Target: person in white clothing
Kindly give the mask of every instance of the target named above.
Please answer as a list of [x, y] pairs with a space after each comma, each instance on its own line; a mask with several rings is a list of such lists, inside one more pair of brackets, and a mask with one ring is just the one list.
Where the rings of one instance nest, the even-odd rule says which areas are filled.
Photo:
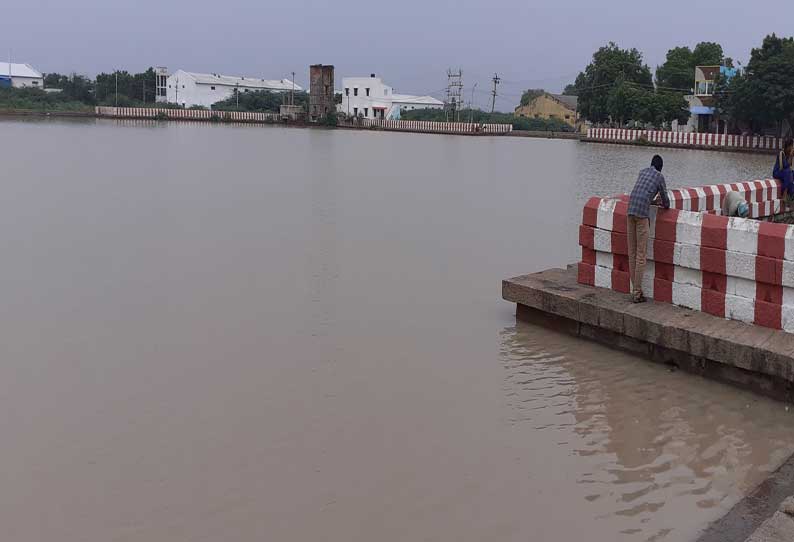
[[722, 212], [723, 216], [747, 218], [749, 214], [749, 206], [740, 192], [732, 191], [726, 194], [723, 201]]

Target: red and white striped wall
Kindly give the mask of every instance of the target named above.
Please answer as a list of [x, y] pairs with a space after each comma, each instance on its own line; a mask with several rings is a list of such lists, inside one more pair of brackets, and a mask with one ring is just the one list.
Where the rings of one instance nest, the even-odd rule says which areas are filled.
[[184, 120], [206, 120], [219, 119], [227, 121], [242, 122], [274, 122], [281, 119], [278, 113], [258, 112], [218, 111], [191, 109], [148, 108], [96, 106], [95, 112], [98, 116], [115, 118], [136, 119], [149, 119], [162, 118]]
[[[675, 304], [722, 317], [794, 332], [794, 225], [720, 216], [705, 209], [696, 212], [674, 208], [668, 210], [652, 207], [647, 254], [648, 260], [643, 285], [644, 293], [655, 300]], [[626, 229], [627, 202], [625, 196], [612, 198], [593, 198], [585, 205], [579, 235], [582, 257], [579, 267], [579, 282], [629, 293], [628, 248]], [[734, 184], [743, 189], [746, 198], [761, 206], [777, 200], [760, 200], [758, 194], [773, 198], [777, 196], [776, 180]]]
[[588, 128], [587, 133], [587, 139], [615, 142], [627, 142], [635, 141], [641, 138], [654, 144], [675, 146], [703, 148], [748, 149], [768, 151], [781, 150], [782, 139], [770, 136], [736, 135], [697, 133], [691, 133], [651, 130], [642, 130], [611, 128]]
[[373, 119], [362, 118], [354, 120], [353, 125], [370, 128], [380, 128], [386, 130], [432, 133], [471, 134], [503, 134], [511, 132], [513, 128], [511, 124], [485, 124], [454, 122], [428, 121], [401, 120], [391, 119]]

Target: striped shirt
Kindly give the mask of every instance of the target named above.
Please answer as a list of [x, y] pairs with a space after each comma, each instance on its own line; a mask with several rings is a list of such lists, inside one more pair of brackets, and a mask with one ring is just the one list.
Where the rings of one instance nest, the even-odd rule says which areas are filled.
[[649, 167], [640, 171], [639, 175], [631, 194], [628, 209], [628, 215], [643, 218], [648, 218], [650, 204], [657, 194], [661, 196], [663, 207], [667, 210], [670, 206], [664, 176], [653, 167]]

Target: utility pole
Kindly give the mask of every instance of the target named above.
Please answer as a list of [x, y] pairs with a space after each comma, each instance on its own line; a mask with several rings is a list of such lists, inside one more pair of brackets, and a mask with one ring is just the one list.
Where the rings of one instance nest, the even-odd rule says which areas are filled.
[[236, 106], [236, 110], [239, 110], [239, 82], [235, 84], [235, 88]]
[[469, 106], [470, 111], [469, 118], [469, 124], [471, 124], [473, 120], [473, 105], [475, 90], [477, 86], [477, 83], [475, 82], [472, 89], [471, 94], [471, 98]]
[[115, 73], [115, 107], [118, 107], [118, 70], [116, 70]]
[[290, 98], [290, 105], [294, 107], [294, 100], [295, 80], [295, 73], [293, 70], [292, 75], [292, 88]]
[[495, 107], [495, 101], [497, 94], [497, 85], [500, 84], [501, 80], [498, 75], [498, 74], [495, 73], [493, 78], [492, 80], [493, 84], [492, 97], [492, 104], [491, 113], [494, 113]]

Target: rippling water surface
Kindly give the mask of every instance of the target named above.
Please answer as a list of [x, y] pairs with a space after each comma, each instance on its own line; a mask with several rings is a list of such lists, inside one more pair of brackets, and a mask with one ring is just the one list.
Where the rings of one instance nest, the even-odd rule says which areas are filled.
[[[577, 259], [576, 228], [587, 196], [626, 191], [653, 150], [518, 138], [478, 138], [177, 123], [27, 122], [0, 120], [0, 161], [4, 166], [0, 204], [0, 354], [0, 427], [4, 432], [0, 465], [0, 538], [16, 542], [113, 540], [126, 542], [287, 541], [688, 541], [779, 465], [794, 449], [791, 417], [785, 406], [531, 325], [516, 323], [512, 306], [499, 300], [501, 278], [566, 264]], [[664, 150], [669, 185], [739, 180], [768, 173], [770, 157]]]

